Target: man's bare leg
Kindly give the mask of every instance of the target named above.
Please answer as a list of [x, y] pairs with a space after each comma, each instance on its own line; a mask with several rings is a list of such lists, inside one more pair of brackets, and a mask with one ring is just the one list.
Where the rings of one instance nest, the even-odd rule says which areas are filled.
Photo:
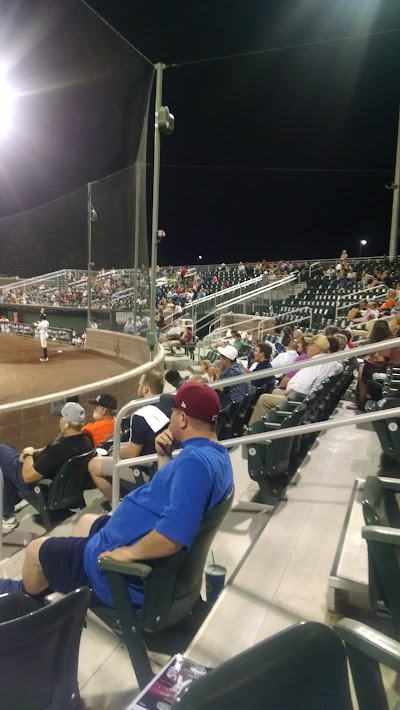
[[101, 457], [95, 457], [89, 462], [88, 469], [92, 479], [95, 485], [106, 498], [111, 502], [112, 498], [112, 484], [109, 478], [104, 477], [101, 473]]
[[37, 595], [46, 590], [49, 585], [47, 580], [44, 575], [39, 559], [39, 551], [43, 543], [50, 538], [46, 537], [42, 537], [32, 541], [27, 547], [24, 560], [22, 573], [24, 586], [28, 594], [33, 595]]
[[71, 537], [88, 537], [91, 528], [93, 524], [98, 518], [103, 516], [100, 514], [91, 514], [87, 513], [87, 514], [82, 515], [75, 525], [71, 534]]
[[[47, 580], [43, 572], [39, 559], [39, 552], [42, 545], [50, 537], [44, 536], [31, 542], [27, 547], [24, 560], [22, 573], [24, 586], [29, 595], [37, 595], [46, 590], [49, 585]], [[94, 522], [101, 515], [89, 514], [85, 514], [79, 520], [73, 530], [72, 537], [87, 537]]]

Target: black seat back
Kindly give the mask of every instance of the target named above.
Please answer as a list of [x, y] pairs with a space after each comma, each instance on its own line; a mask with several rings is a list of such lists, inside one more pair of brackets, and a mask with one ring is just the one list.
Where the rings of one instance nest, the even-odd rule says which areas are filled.
[[234, 494], [233, 488], [228, 497], [206, 512], [190, 550], [185, 549], [173, 556], [158, 560], [154, 565], [154, 569], [146, 586], [142, 616], [142, 624], [144, 628], [151, 630], [160, 630], [174, 625], [186, 616], [199, 598], [205, 564], [212, 541], [222, 521], [232, 505]]
[[213, 671], [197, 680], [172, 708], [176, 710], [231, 710], [236, 707], [245, 710], [262, 710], [269, 708], [276, 710], [296, 709], [307, 710], [352, 710], [352, 704], [347, 669], [346, 647], [330, 628], [315, 622], [307, 622], [296, 625], [269, 638], [227, 661]]
[[395, 491], [385, 487], [379, 477], [375, 476], [369, 476], [365, 481], [363, 491], [362, 500], [363, 514], [366, 525], [375, 525], [400, 529], [400, 510]]
[[[391, 459], [394, 459], [400, 462], [400, 442], [397, 442], [398, 438], [399, 420], [393, 417], [388, 419], [371, 422], [378, 437], [384, 454]], [[399, 400], [394, 398], [384, 398], [376, 402], [369, 400], [366, 405], [366, 411], [370, 412], [393, 408], [399, 406]], [[393, 448], [397, 445], [397, 449]]]
[[[13, 595], [0, 596], [0, 619], [10, 619], [0, 623], [0, 673], [1, 695], [0, 705], [3, 710], [77, 710], [82, 707], [77, 678], [79, 648], [82, 629], [90, 598], [89, 588], [84, 587], [69, 594], [59, 601], [39, 609], [32, 610], [32, 599], [27, 599], [26, 604], [21, 598], [17, 603]], [[16, 618], [10, 618], [16, 611], [20, 615]]]
[[82, 497], [88, 481], [88, 463], [95, 454], [97, 449], [94, 449], [70, 459], [62, 466], [54, 478], [52, 484], [49, 489], [48, 496], [47, 505], [50, 510], [78, 507], [82, 502]]

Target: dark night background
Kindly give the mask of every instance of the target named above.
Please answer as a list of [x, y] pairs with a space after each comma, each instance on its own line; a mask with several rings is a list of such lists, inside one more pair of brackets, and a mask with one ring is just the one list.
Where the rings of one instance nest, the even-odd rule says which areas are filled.
[[[388, 251], [392, 194], [384, 186], [393, 180], [399, 105], [400, 32], [370, 38], [325, 43], [215, 62], [168, 68], [164, 75], [164, 102], [175, 115], [175, 135], [163, 138], [159, 225], [168, 233], [159, 251], [159, 263], [195, 263], [199, 253], [204, 263], [267, 258], [305, 258], [335, 256], [344, 248], [356, 256], [360, 238], [368, 239], [367, 254], [382, 254]], [[207, 0], [152, 0], [151, 4], [138, 0], [90, 0], [88, 4], [153, 62], [172, 63], [387, 30], [400, 29], [400, 4], [398, 0]], [[23, 209], [41, 203], [49, 182], [42, 174], [24, 195], [17, 180], [13, 186]], [[93, 167], [83, 149], [79, 169], [82, 173], [82, 185], [93, 178]], [[0, 207], [3, 216], [17, 210], [3, 191]], [[107, 40], [97, 51], [106, 65], [109, 48]], [[124, 156], [120, 155], [107, 168], [124, 167]], [[152, 162], [152, 129], [148, 134], [148, 163]], [[63, 155], [56, 167], [63, 172]], [[74, 73], [79, 75], [79, 62], [75, 61]], [[120, 110], [131, 111], [132, 107], [125, 103]], [[151, 189], [151, 172], [148, 168], [148, 184]], [[97, 135], [97, 145], [101, 145], [102, 135]], [[9, 3], [13, 8], [25, 3]]]
[[[333, 256], [345, 248], [357, 255], [359, 238], [368, 238], [368, 253], [385, 253], [388, 248], [392, 194], [383, 187], [393, 179], [399, 102], [400, 33], [363, 40], [341, 42], [166, 70], [163, 99], [176, 116], [175, 135], [163, 140], [160, 204], [160, 224], [169, 234], [159, 253], [162, 263], [186, 261], [194, 263], [200, 253], [206, 262], [259, 258]], [[201, 2], [190, 0], [154, 0], [149, 4], [138, 0], [90, 0], [90, 4], [152, 61], [177, 62], [349, 35], [400, 28], [400, 3], [396, 0], [208, 0]], [[168, 165], [352, 169], [383, 172], [347, 173], [279, 172], [172, 167]]]

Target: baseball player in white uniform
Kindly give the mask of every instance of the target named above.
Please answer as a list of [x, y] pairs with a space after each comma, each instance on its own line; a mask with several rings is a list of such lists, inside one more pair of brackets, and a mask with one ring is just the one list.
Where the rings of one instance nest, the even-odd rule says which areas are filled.
[[43, 355], [40, 359], [41, 362], [46, 362], [49, 360], [47, 350], [47, 343], [49, 323], [45, 313], [41, 312], [39, 321], [37, 324], [37, 332], [39, 333], [40, 343], [43, 351]]

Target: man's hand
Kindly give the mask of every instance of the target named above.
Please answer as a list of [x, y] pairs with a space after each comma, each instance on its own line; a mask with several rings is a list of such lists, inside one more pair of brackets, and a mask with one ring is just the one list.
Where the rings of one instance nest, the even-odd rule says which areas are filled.
[[32, 455], [36, 452], [35, 451], [34, 447], [25, 447], [22, 452], [22, 454], [28, 455]]
[[111, 559], [121, 563], [128, 564], [135, 561], [135, 559], [132, 553], [132, 548], [128, 546], [123, 546], [112, 551], [108, 551], [104, 552], [99, 555], [99, 559]]
[[171, 431], [168, 427], [155, 438], [155, 446], [157, 455], [163, 457], [171, 457], [172, 450], [174, 443], [174, 439]]

